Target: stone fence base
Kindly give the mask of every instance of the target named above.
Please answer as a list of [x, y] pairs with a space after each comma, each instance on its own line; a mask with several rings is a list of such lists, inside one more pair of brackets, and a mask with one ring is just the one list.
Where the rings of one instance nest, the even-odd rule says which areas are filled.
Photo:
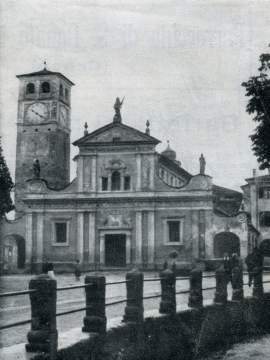
[[[97, 360], [127, 359], [132, 360], [138, 359], [143, 360], [177, 360], [181, 359], [190, 360], [204, 356], [215, 350], [221, 349], [235, 343], [253, 336], [258, 336], [270, 331], [270, 294], [266, 293], [262, 300], [247, 298], [241, 302], [235, 301], [230, 301], [225, 304], [215, 304], [196, 309], [190, 309], [180, 312], [175, 315], [164, 315], [160, 314], [154, 317], [146, 317], [141, 325], [137, 326], [132, 323], [124, 324], [116, 328], [109, 330], [105, 336], [99, 338], [99, 342], [90, 339], [58, 352], [57, 360], [66, 360], [72, 358], [73, 360], [93, 358]], [[93, 351], [93, 357], [88, 355]]]

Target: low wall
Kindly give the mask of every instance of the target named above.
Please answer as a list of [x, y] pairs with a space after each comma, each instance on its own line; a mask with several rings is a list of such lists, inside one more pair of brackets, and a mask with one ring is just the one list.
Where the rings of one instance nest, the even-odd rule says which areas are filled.
[[[132, 324], [124, 324], [117, 328], [109, 330], [104, 337], [91, 334], [89, 339], [81, 342], [69, 348], [59, 351], [57, 355], [58, 360], [78, 359], [113, 360], [178, 360], [182, 359], [187, 360], [195, 359], [208, 354], [212, 351], [224, 348], [244, 339], [270, 332], [270, 293], [266, 293], [263, 299], [247, 298], [240, 302], [231, 300], [224, 305], [215, 304], [206, 306], [200, 309], [190, 309], [171, 315], [158, 315], [154, 317], [146, 317], [144, 321], [140, 326]], [[39, 356], [34, 359], [45, 359]]]

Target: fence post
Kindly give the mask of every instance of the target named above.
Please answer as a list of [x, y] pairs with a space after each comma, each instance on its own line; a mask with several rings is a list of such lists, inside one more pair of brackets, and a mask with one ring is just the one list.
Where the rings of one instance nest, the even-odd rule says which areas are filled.
[[124, 322], [135, 323], [143, 323], [143, 314], [144, 310], [143, 305], [143, 284], [144, 278], [143, 273], [136, 269], [134, 269], [127, 273], [126, 276], [127, 304], [125, 308], [125, 313], [123, 319]]
[[57, 284], [56, 280], [51, 279], [47, 274], [42, 274], [33, 279], [30, 280], [28, 289], [36, 291], [30, 293], [31, 313], [32, 320], [31, 329], [27, 334], [28, 342], [25, 347], [27, 352], [44, 352], [49, 354], [51, 360], [56, 359], [58, 340], [58, 335], [56, 327], [56, 290]]
[[215, 303], [224, 304], [226, 303], [228, 298], [227, 285], [228, 281], [228, 277], [226, 273], [223, 265], [222, 265], [216, 270], [215, 274], [216, 282], [216, 288], [215, 292], [214, 301]]
[[253, 272], [253, 297], [259, 299], [263, 298], [264, 293], [263, 284], [263, 274], [262, 267], [256, 267], [252, 270]]
[[176, 284], [176, 279], [175, 272], [169, 269], [164, 269], [164, 270], [160, 272], [161, 284], [161, 300], [159, 310], [160, 313], [165, 314], [175, 314], [176, 312], [176, 290], [175, 292]]
[[234, 267], [232, 270], [232, 290], [233, 288], [232, 296], [232, 300], [235, 301], [242, 301], [244, 297], [243, 290], [243, 275], [242, 266], [241, 265]]
[[202, 307], [203, 303], [202, 288], [202, 271], [196, 268], [195, 268], [191, 271], [190, 276], [190, 291], [188, 305], [190, 307], [198, 308]]
[[106, 333], [106, 326], [105, 303], [105, 277], [100, 275], [86, 275], [85, 278], [85, 285], [89, 285], [85, 287], [86, 301], [86, 315], [83, 320], [84, 325], [82, 328], [82, 332], [90, 332], [97, 333], [103, 335]]

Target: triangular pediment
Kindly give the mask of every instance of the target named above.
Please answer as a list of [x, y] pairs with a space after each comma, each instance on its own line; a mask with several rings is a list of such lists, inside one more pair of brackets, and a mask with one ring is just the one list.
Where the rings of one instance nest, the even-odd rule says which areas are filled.
[[157, 144], [161, 141], [149, 135], [138, 130], [128, 126], [121, 123], [111, 123], [98, 129], [93, 132], [86, 135], [73, 143], [74, 145], [78, 146], [82, 146], [104, 144], [112, 144], [131, 143], [138, 144], [136, 143], [149, 144]]

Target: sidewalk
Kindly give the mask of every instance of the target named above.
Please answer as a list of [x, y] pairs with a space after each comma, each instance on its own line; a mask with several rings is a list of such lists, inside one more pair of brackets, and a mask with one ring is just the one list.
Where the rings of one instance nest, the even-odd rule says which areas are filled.
[[[22, 343], [7, 347], [5, 347], [0, 349], [0, 360], [29, 360], [33, 357], [34, 353], [27, 353], [25, 350], [25, 343]], [[58, 350], [65, 348], [74, 344], [80, 341], [89, 337], [88, 333], [83, 333], [80, 326], [80, 328], [73, 328], [68, 331], [60, 333], [58, 339]], [[107, 320], [107, 330], [123, 325], [122, 321], [123, 317], [122, 316]], [[144, 317], [160, 317], [165, 316], [159, 313], [158, 308], [153, 310], [149, 310], [144, 312]], [[190, 308], [185, 304], [179, 304], [177, 307], [177, 312], [184, 311]], [[205, 301], [204, 305], [210, 304], [213, 301]]]
[[[34, 353], [27, 353], [25, 350], [25, 343], [22, 343], [6, 347], [0, 349], [0, 360], [29, 360], [33, 357]], [[74, 344], [80, 341], [89, 337], [89, 333], [84, 333], [81, 328], [74, 328], [64, 332], [60, 333], [58, 339], [58, 350], [65, 348]], [[107, 329], [110, 329], [121, 325], [122, 317], [112, 319], [108, 320]]]

